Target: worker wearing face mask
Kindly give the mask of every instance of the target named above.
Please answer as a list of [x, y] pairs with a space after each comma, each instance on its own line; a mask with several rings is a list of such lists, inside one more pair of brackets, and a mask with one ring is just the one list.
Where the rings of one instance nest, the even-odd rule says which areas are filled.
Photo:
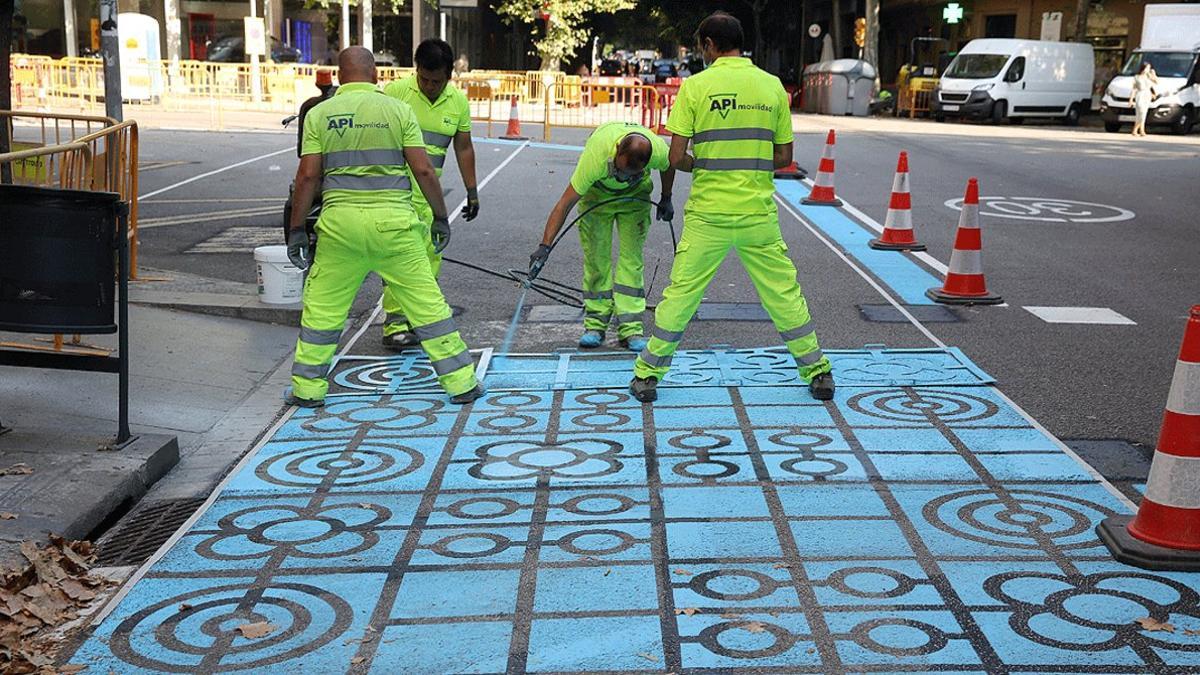
[[[580, 348], [596, 348], [603, 344], [606, 332], [615, 317], [619, 342], [626, 349], [640, 352], [646, 345], [642, 316], [646, 307], [643, 249], [651, 221], [650, 202], [653, 186], [649, 170], [660, 170], [660, 196], [656, 214], [659, 220], [670, 221], [675, 217], [671, 199], [675, 171], [669, 167], [669, 149], [662, 139], [642, 125], [624, 122], [611, 122], [599, 126], [587, 140], [569, 184], [548, 217], [541, 244], [530, 257], [530, 278], [535, 279], [548, 257], [552, 243], [572, 208], [578, 203], [581, 213], [587, 211], [579, 223], [579, 235], [583, 250], [584, 331], [579, 341]], [[612, 253], [614, 228], [618, 238], [618, 255], [614, 269]]]

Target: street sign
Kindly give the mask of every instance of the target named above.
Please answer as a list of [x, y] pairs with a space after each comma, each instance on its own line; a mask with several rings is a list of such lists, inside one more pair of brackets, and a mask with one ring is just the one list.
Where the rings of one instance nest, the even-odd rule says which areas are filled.
[[439, 4], [440, 8], [478, 8], [478, 0], [441, 0]]
[[1061, 40], [1061, 34], [1063, 13], [1059, 11], [1042, 12], [1042, 18], [1040, 40], [1047, 41], [1057, 41]]
[[951, 2], [943, 9], [942, 18], [949, 24], [957, 24], [964, 16], [964, 9], [956, 2]]
[[266, 56], [266, 45], [265, 26], [264, 19], [260, 17], [244, 17], [244, 27], [245, 33], [244, 42], [246, 55], [255, 56]]
[[808, 28], [808, 35], [812, 38], [818, 38], [821, 34], [821, 27], [816, 23], [812, 23]]

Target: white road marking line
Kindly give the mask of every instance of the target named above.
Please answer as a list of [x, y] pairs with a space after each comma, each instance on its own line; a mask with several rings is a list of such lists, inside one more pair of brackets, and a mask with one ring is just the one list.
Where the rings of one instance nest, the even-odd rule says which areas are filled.
[[1136, 322], [1109, 308], [1099, 307], [1062, 307], [1040, 306], [1025, 306], [1023, 308], [1047, 323], [1059, 324], [1116, 325], [1137, 325]]
[[172, 198], [151, 200], [139, 199], [139, 205], [156, 204], [194, 204], [217, 203], [247, 203], [280, 202], [279, 196], [272, 196], [270, 197], [234, 198], [214, 198], [192, 199], [176, 199]]
[[[884, 228], [881, 224], [854, 206], [843, 199], [843, 208], [861, 222], [877, 232], [882, 232]], [[912, 252], [911, 254], [917, 259], [921, 261], [944, 277], [948, 271], [948, 266], [926, 252]], [[813, 182], [807, 178], [803, 182], [807, 184], [811, 187]]]
[[937, 347], [944, 349], [948, 346], [929, 330], [918, 320], [901, 304], [896, 300], [855, 262], [806, 220], [783, 199], [776, 193], [773, 197], [780, 205], [861, 277]]
[[[339, 353], [338, 357], [344, 356], [358, 341], [368, 328], [372, 326], [376, 318], [382, 310], [382, 294], [368, 319], [361, 325]], [[512, 153], [480, 181], [477, 185], [477, 191], [480, 191], [523, 150], [529, 145], [529, 141], [525, 141], [514, 149]], [[449, 214], [449, 222], [453, 223], [466, 205], [466, 199], [463, 199], [455, 210]]]
[[191, 177], [143, 195], [139, 195], [139, 200], [148, 199], [155, 196], [178, 188], [196, 181], [264, 159], [295, 150], [295, 146], [291, 145], [285, 148], [248, 159], [226, 166]]
[[278, 214], [282, 217], [282, 206], [270, 206], [195, 214], [186, 214], [175, 216], [168, 216], [139, 220], [138, 229], [147, 229], [166, 226], [224, 220], [226, 219]]

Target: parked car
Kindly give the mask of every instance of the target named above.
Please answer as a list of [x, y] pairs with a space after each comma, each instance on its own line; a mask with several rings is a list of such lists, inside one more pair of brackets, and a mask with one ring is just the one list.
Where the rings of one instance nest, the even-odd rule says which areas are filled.
[[620, 60], [614, 59], [603, 59], [598, 66], [596, 74], [600, 76], [615, 77], [623, 76], [625, 71], [624, 65]]
[[943, 73], [931, 102], [932, 116], [939, 121], [950, 116], [988, 118], [997, 123], [1006, 119], [1018, 124], [1026, 118], [1062, 118], [1067, 125], [1078, 124], [1081, 116], [1090, 108], [1094, 68], [1093, 48], [1090, 44], [1032, 40], [983, 38], [971, 41], [961, 50]]
[[653, 68], [654, 82], [659, 83], [663, 83], [669, 78], [673, 78], [678, 76], [678, 61], [671, 59], [661, 59], [654, 62]]
[[[244, 36], [230, 35], [218, 38], [209, 44], [207, 50], [207, 60], [212, 62], [241, 63], [249, 62], [249, 58], [245, 53]], [[271, 37], [271, 60], [278, 62], [299, 62], [301, 58], [301, 51], [297, 48], [283, 43], [275, 37]]]
[[1101, 112], [1107, 132], [1119, 132], [1123, 123], [1134, 122], [1134, 111], [1129, 102], [1133, 77], [1145, 62], [1150, 63], [1158, 78], [1158, 93], [1147, 116], [1147, 126], [1166, 125], [1176, 134], [1188, 134], [1200, 117], [1200, 4], [1146, 4], [1144, 12], [1141, 46], [1132, 53], [1121, 72], [1108, 83], [1101, 104]]

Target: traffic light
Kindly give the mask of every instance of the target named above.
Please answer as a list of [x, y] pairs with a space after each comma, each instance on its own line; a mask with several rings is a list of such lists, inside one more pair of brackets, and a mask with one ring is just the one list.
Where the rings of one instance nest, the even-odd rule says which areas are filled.
[[861, 17], [855, 20], [854, 29], [854, 43], [860, 48], [864, 47], [866, 35], [866, 22], [865, 18]]

